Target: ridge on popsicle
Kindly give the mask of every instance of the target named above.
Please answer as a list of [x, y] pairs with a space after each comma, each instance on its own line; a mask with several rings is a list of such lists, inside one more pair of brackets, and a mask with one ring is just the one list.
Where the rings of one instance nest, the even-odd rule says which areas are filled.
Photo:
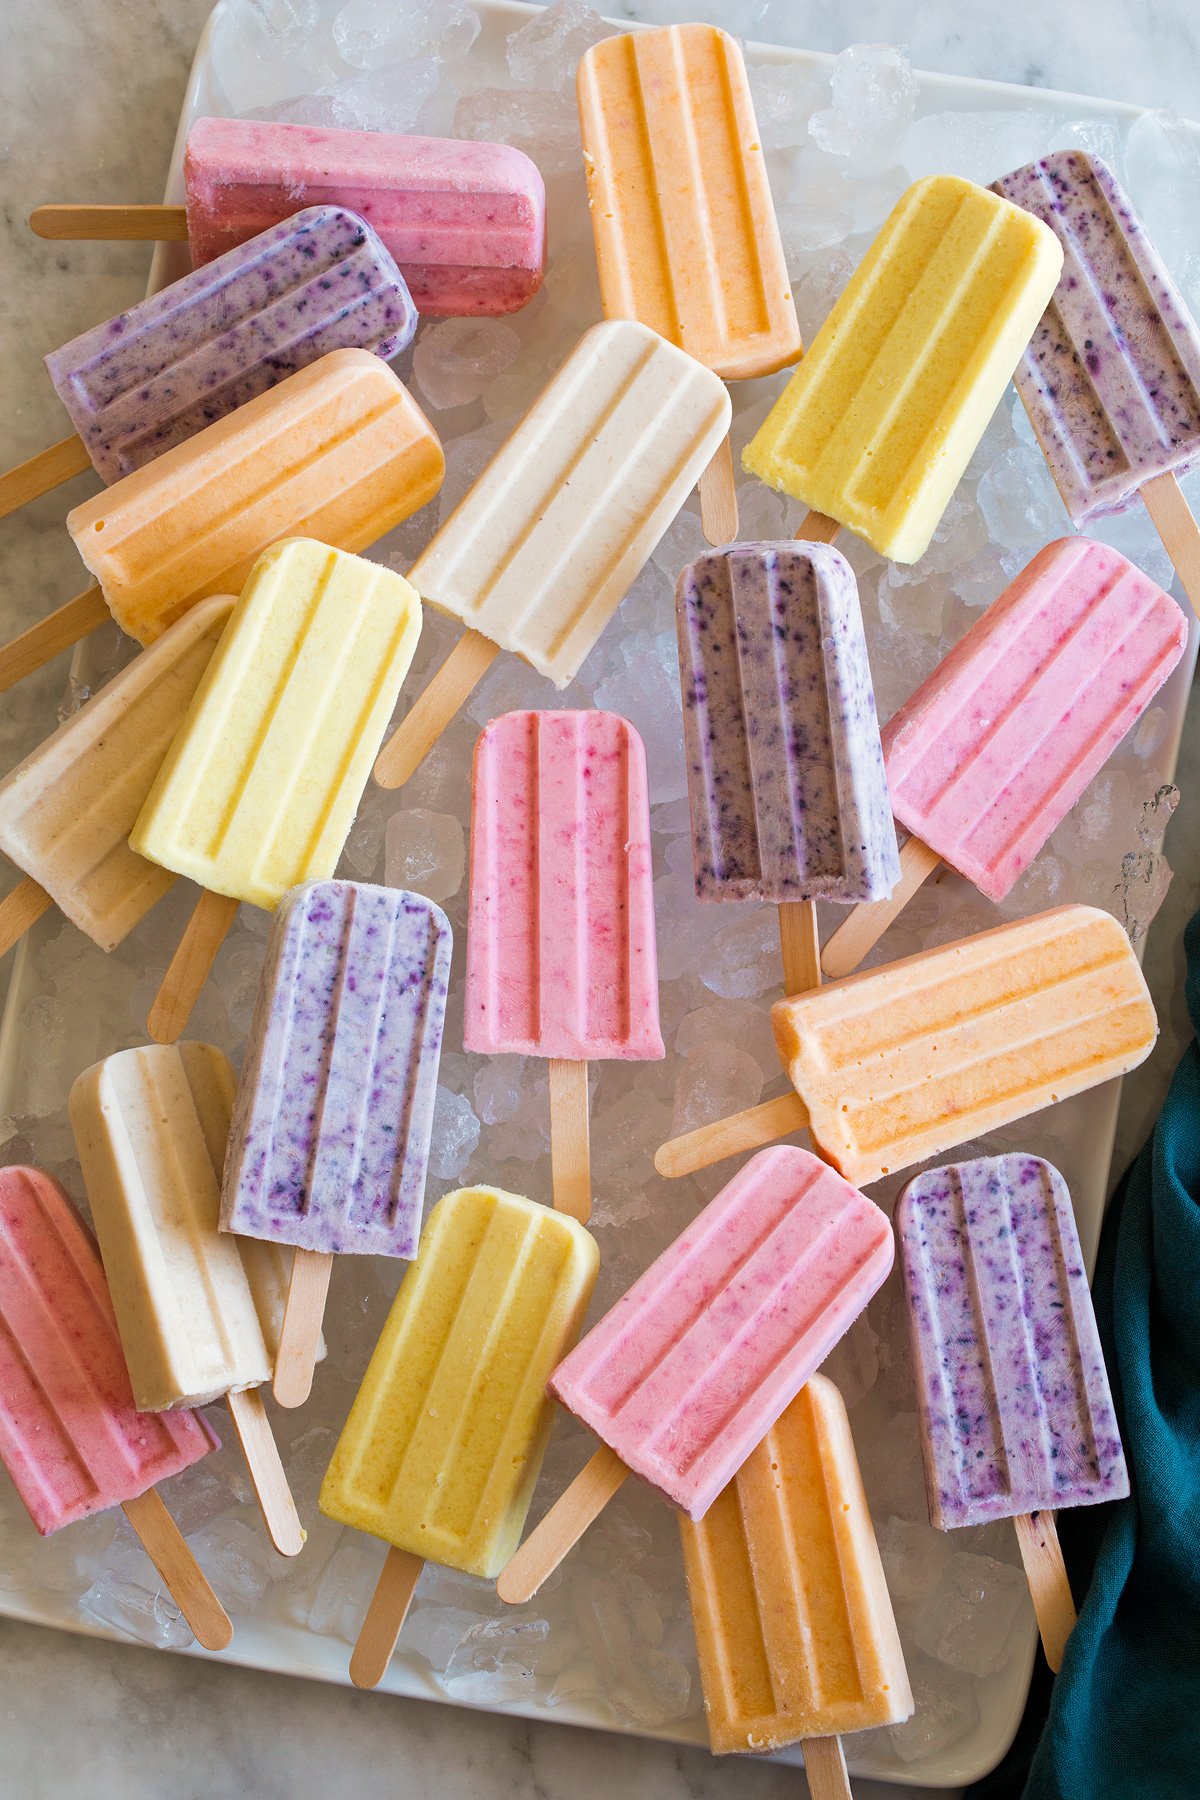
[[360, 348], [389, 360], [409, 345], [416, 327], [417, 313], [400, 272], [371, 227], [342, 207], [324, 206], [304, 210], [67, 343], [44, 358], [48, 373], [78, 433], [0, 477], [0, 516], [92, 465], [110, 485], [335, 348]]

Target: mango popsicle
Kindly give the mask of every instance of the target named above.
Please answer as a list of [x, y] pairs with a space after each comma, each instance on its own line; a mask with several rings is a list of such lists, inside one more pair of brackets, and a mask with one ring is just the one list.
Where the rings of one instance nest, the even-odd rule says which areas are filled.
[[883, 1282], [893, 1260], [892, 1231], [884, 1213], [807, 1150], [781, 1146], [753, 1157], [552, 1372], [548, 1389], [603, 1445], [504, 1570], [497, 1587], [501, 1598], [514, 1604], [532, 1596], [631, 1471], [691, 1518], [699, 1521]]
[[347, 551], [363, 550], [429, 500], [440, 487], [445, 464], [437, 438], [390, 368], [367, 350], [334, 350], [70, 512], [67, 523], [85, 564], [100, 583], [0, 650], [0, 689], [6, 688], [112, 615], [128, 634], [147, 646], [190, 607], [212, 594], [239, 592], [258, 556], [271, 544], [289, 536], [310, 536]]
[[308, 208], [46, 356], [47, 371], [78, 433], [0, 478], [0, 516], [91, 465], [112, 484], [335, 348], [362, 348], [388, 360], [408, 345], [416, 328], [416, 309], [396, 266], [371, 228], [343, 207]]
[[130, 846], [149, 860], [198, 881], [207, 891], [150, 1015], [149, 1033], [165, 1043], [178, 1037], [240, 900], [272, 910], [287, 890], [307, 880], [332, 876], [420, 634], [420, 604], [406, 580], [391, 571], [309, 539], [291, 539], [265, 552], [255, 564], [225, 633], [130, 835]]
[[910, 1182], [897, 1202], [896, 1221], [910, 1329], [931, 1523], [943, 1530], [1011, 1516], [1016, 1524], [1050, 1667], [1057, 1670], [1075, 1612], [1052, 1521], [1055, 1509], [1122, 1498], [1129, 1483], [1067, 1185], [1054, 1165], [1031, 1155], [1011, 1154], [931, 1169]]
[[225, 1054], [211, 1045], [191, 1043], [121, 1051], [80, 1074], [70, 1092], [70, 1117], [136, 1405], [156, 1413], [226, 1398], [273, 1541], [283, 1555], [297, 1555], [304, 1539], [258, 1390], [271, 1376], [281, 1320], [280, 1285], [286, 1282], [286, 1257], [279, 1249], [243, 1260], [239, 1240], [218, 1230], [220, 1183], [237, 1076]]
[[464, 1049], [485, 1054], [509, 1053], [549, 1058], [554, 1205], [586, 1224], [592, 1201], [589, 1155], [587, 1065], [590, 1059], [657, 1060], [664, 1056], [659, 1014], [646, 753], [637, 731], [616, 713], [588, 711], [509, 713], [489, 723], [477, 742], [474, 760]]
[[417, 894], [345, 881], [316, 881], [293, 888], [279, 905], [268, 946], [234, 1107], [222, 1186], [221, 1230], [296, 1248], [274, 1379], [275, 1399], [287, 1407], [307, 1399], [334, 1253], [414, 1257], [420, 1230], [450, 968], [452, 932], [443, 911]]
[[[639, 320], [725, 379], [747, 379], [769, 374], [799, 359], [800, 334], [743, 57], [735, 39], [712, 25], [688, 24], [606, 38], [590, 48], [579, 64], [576, 83], [604, 317]], [[702, 515], [710, 543], [726, 543], [737, 537], [737, 502], [727, 438], [701, 479]]]
[[773, 1751], [800, 1740], [812, 1795], [849, 1796], [839, 1735], [900, 1722], [913, 1713], [912, 1695], [842, 1397], [832, 1382], [814, 1374], [698, 1523], [680, 1515], [680, 1533], [713, 1753]]
[[554, 1418], [545, 1379], [577, 1337], [594, 1286], [599, 1254], [592, 1236], [574, 1220], [502, 1190], [470, 1187], [447, 1195], [431, 1210], [416, 1258], [401, 1286], [322, 1484], [319, 1506], [327, 1516], [384, 1539], [392, 1546], [351, 1663], [351, 1676], [358, 1686], [376, 1686], [386, 1669], [425, 1558], [490, 1578], [504, 1565], [520, 1538]]
[[1097, 909], [1075, 904], [1005, 925], [775, 1003], [773, 1018], [777, 1049], [797, 1092], [662, 1145], [654, 1162], [664, 1176], [682, 1175], [806, 1126], [822, 1155], [849, 1179], [864, 1185], [1128, 1071], [1149, 1056], [1159, 1029], [1152, 1002], [1132, 948], [1116, 919]]
[[95, 1242], [61, 1186], [39, 1169], [10, 1166], [0, 1171], [0, 1456], [35, 1526], [42, 1536], [120, 1504], [201, 1644], [216, 1651], [229, 1644], [233, 1628], [155, 1488], [220, 1446], [203, 1415], [186, 1411], [160, 1415], [136, 1410], [102, 1265]]
[[888, 723], [882, 738], [893, 815], [911, 834], [900, 856], [901, 882], [892, 899], [857, 909], [825, 944], [821, 966], [834, 977], [852, 972], [922, 882], [944, 860], [995, 901], [1004, 897], [1162, 686], [1187, 646], [1188, 623], [1178, 606], [1140, 570], [1106, 545], [1072, 537], [1043, 548]]
[[104, 950], [113, 949], [173, 884], [175, 876], [133, 853], [126, 841], [236, 602], [228, 595], [202, 601], [107, 684], [0, 783], [0, 847], [27, 877], [0, 905], [0, 955], [52, 903]]
[[385, 788], [401, 785], [413, 773], [500, 648], [515, 652], [562, 688], [572, 680], [728, 428], [732, 407], [719, 378], [641, 324], [614, 320], [589, 329], [509, 438], [413, 565], [408, 575], [423, 601], [469, 627], [446, 663], [401, 723], [376, 764], [375, 777]]
[[820, 983], [815, 899], [851, 902], [884, 898], [899, 879], [900, 867], [854, 572], [835, 549], [818, 544], [749, 543], [710, 553], [683, 568], [676, 588], [676, 614], [695, 884], [699, 900], [764, 900], [778, 903], [786, 993], [799, 993]]
[[1059, 278], [1063, 253], [1049, 229], [998, 196], [956, 176], [927, 176], [903, 194], [763, 425], [742, 455], [744, 468], [813, 509], [799, 536], [828, 542], [846, 525], [889, 559], [910, 564], [922, 555]]

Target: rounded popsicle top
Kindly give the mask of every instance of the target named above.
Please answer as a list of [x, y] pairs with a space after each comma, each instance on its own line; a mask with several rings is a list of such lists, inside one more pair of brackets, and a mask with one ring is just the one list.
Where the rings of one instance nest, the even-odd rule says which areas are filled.
[[1052, 231], [1019, 207], [963, 178], [941, 175], [922, 178], [901, 197], [742, 459], [746, 470], [849, 527], [887, 558], [908, 564], [921, 558], [1058, 281], [1063, 253]]
[[903, 1284], [908, 1309], [932, 1523], [944, 1529], [1033, 1511], [1121, 1498], [1130, 1488], [1067, 1185], [1054, 1165], [1031, 1154], [1013, 1153], [923, 1171], [908, 1184], [895, 1207]]
[[639, 320], [727, 380], [765, 376], [797, 360], [801, 352], [800, 333], [742, 52], [735, 39], [715, 26], [695, 23], [611, 36], [589, 48], [577, 70], [577, 93], [604, 317]]
[[661, 1058], [648, 792], [644, 745], [634, 727], [620, 715], [599, 710], [512, 712], [490, 722], [477, 741], [474, 762], [464, 1048], [483, 1053], [508, 1052], [573, 1060]]
[[1078, 537], [1057, 540], [1040, 551], [887, 724], [882, 739], [894, 818], [995, 901], [1003, 898], [1161, 687], [1186, 648], [1189, 627], [1181, 610], [1159, 586], [1110, 546]]

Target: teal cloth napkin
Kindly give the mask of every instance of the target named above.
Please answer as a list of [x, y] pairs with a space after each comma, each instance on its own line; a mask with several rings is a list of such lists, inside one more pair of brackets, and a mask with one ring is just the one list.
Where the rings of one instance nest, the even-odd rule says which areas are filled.
[[[1007, 1757], [992, 1774], [966, 1791], [973, 1800], [1195, 1800], [1200, 1794], [1200, 1049], [1194, 1040], [1180, 1061], [1152, 1136], [1124, 1178], [1106, 1216], [1093, 1285], [1094, 1302], [1132, 1485], [1127, 1500], [1059, 1513], [1058, 1529], [1080, 1614], [1057, 1679], [1051, 1676], [1040, 1651], [1023, 1724]], [[1200, 912], [1185, 930], [1187, 1004], [1194, 1028], [1200, 1037]]]

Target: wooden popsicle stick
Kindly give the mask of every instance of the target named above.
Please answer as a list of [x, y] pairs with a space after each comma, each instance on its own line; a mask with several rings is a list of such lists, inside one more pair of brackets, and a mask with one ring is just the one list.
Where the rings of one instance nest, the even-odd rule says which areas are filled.
[[530, 1599], [583, 1535], [630, 1473], [625, 1463], [606, 1445], [602, 1445], [502, 1570], [497, 1582], [497, 1594], [502, 1601], [516, 1605]]
[[552, 1168], [554, 1208], [567, 1214], [582, 1224], [588, 1223], [591, 1210], [589, 1108], [587, 1062], [551, 1058], [549, 1062]]
[[378, 1686], [386, 1671], [424, 1565], [424, 1559], [391, 1546], [349, 1664], [351, 1680], [359, 1689], [372, 1689]]
[[702, 529], [707, 542], [713, 546], [731, 544], [738, 536], [738, 506], [730, 442], [727, 435], [700, 476], [699, 483]]
[[821, 962], [815, 903], [806, 901], [780, 903], [778, 907], [780, 939], [784, 970], [784, 989], [787, 997], [802, 993], [821, 986]]
[[807, 1109], [798, 1095], [791, 1093], [663, 1143], [654, 1158], [656, 1171], [667, 1178], [678, 1177], [706, 1167], [740, 1152], [757, 1149], [777, 1138], [808, 1126], [809, 1120]]
[[99, 586], [93, 586], [0, 649], [0, 691], [4, 691], [76, 643], [112, 616]]
[[255, 1491], [273, 1543], [282, 1556], [296, 1556], [302, 1550], [305, 1538], [258, 1387], [254, 1387], [225, 1395]]
[[30, 877], [26, 876], [0, 903], [0, 955], [5, 954], [34, 922], [53, 904], [51, 896]]
[[1200, 616], [1200, 530], [1173, 472], [1168, 471], [1145, 482], [1139, 491], [1195, 612]]
[[24, 462], [0, 477], [0, 517], [6, 516], [30, 500], [42, 495], [93, 466], [86, 448], [77, 434], [73, 435]]
[[458, 711], [496, 655], [499, 647], [479, 632], [468, 630], [455, 646], [444, 665], [407, 714], [376, 759], [373, 772], [376, 783], [386, 789], [393, 789], [408, 781]]
[[900, 879], [889, 898], [856, 905], [826, 943], [821, 956], [821, 966], [826, 975], [834, 979], [850, 974], [880, 939], [919, 888], [940, 864], [941, 856], [915, 837], [909, 837], [900, 852]]
[[199, 900], [150, 1010], [147, 1025], [148, 1034], [159, 1044], [174, 1044], [183, 1031], [206, 980], [220, 946], [232, 925], [240, 903], [235, 899], [206, 890]]
[[1043, 1511], [1017, 1516], [1013, 1519], [1030, 1588], [1046, 1660], [1053, 1672], [1059, 1672], [1067, 1640], [1078, 1620], [1061, 1552], [1053, 1512]]
[[810, 509], [796, 535], [796, 541], [814, 542], [832, 545], [842, 527], [840, 521]]
[[811, 1800], [853, 1800], [840, 1737], [803, 1738], [800, 1742]]
[[135, 241], [185, 241], [188, 237], [185, 207], [157, 205], [87, 205], [51, 204], [38, 207], [31, 213], [29, 223], [34, 233], [44, 239], [60, 241], [74, 240]]
[[273, 1378], [273, 1394], [277, 1404], [290, 1409], [302, 1405], [310, 1395], [333, 1260], [332, 1254], [297, 1248], [295, 1252]]
[[199, 1643], [206, 1649], [218, 1651], [228, 1646], [233, 1634], [232, 1624], [200, 1568], [156, 1489], [152, 1488], [140, 1496], [122, 1503], [122, 1509]]

